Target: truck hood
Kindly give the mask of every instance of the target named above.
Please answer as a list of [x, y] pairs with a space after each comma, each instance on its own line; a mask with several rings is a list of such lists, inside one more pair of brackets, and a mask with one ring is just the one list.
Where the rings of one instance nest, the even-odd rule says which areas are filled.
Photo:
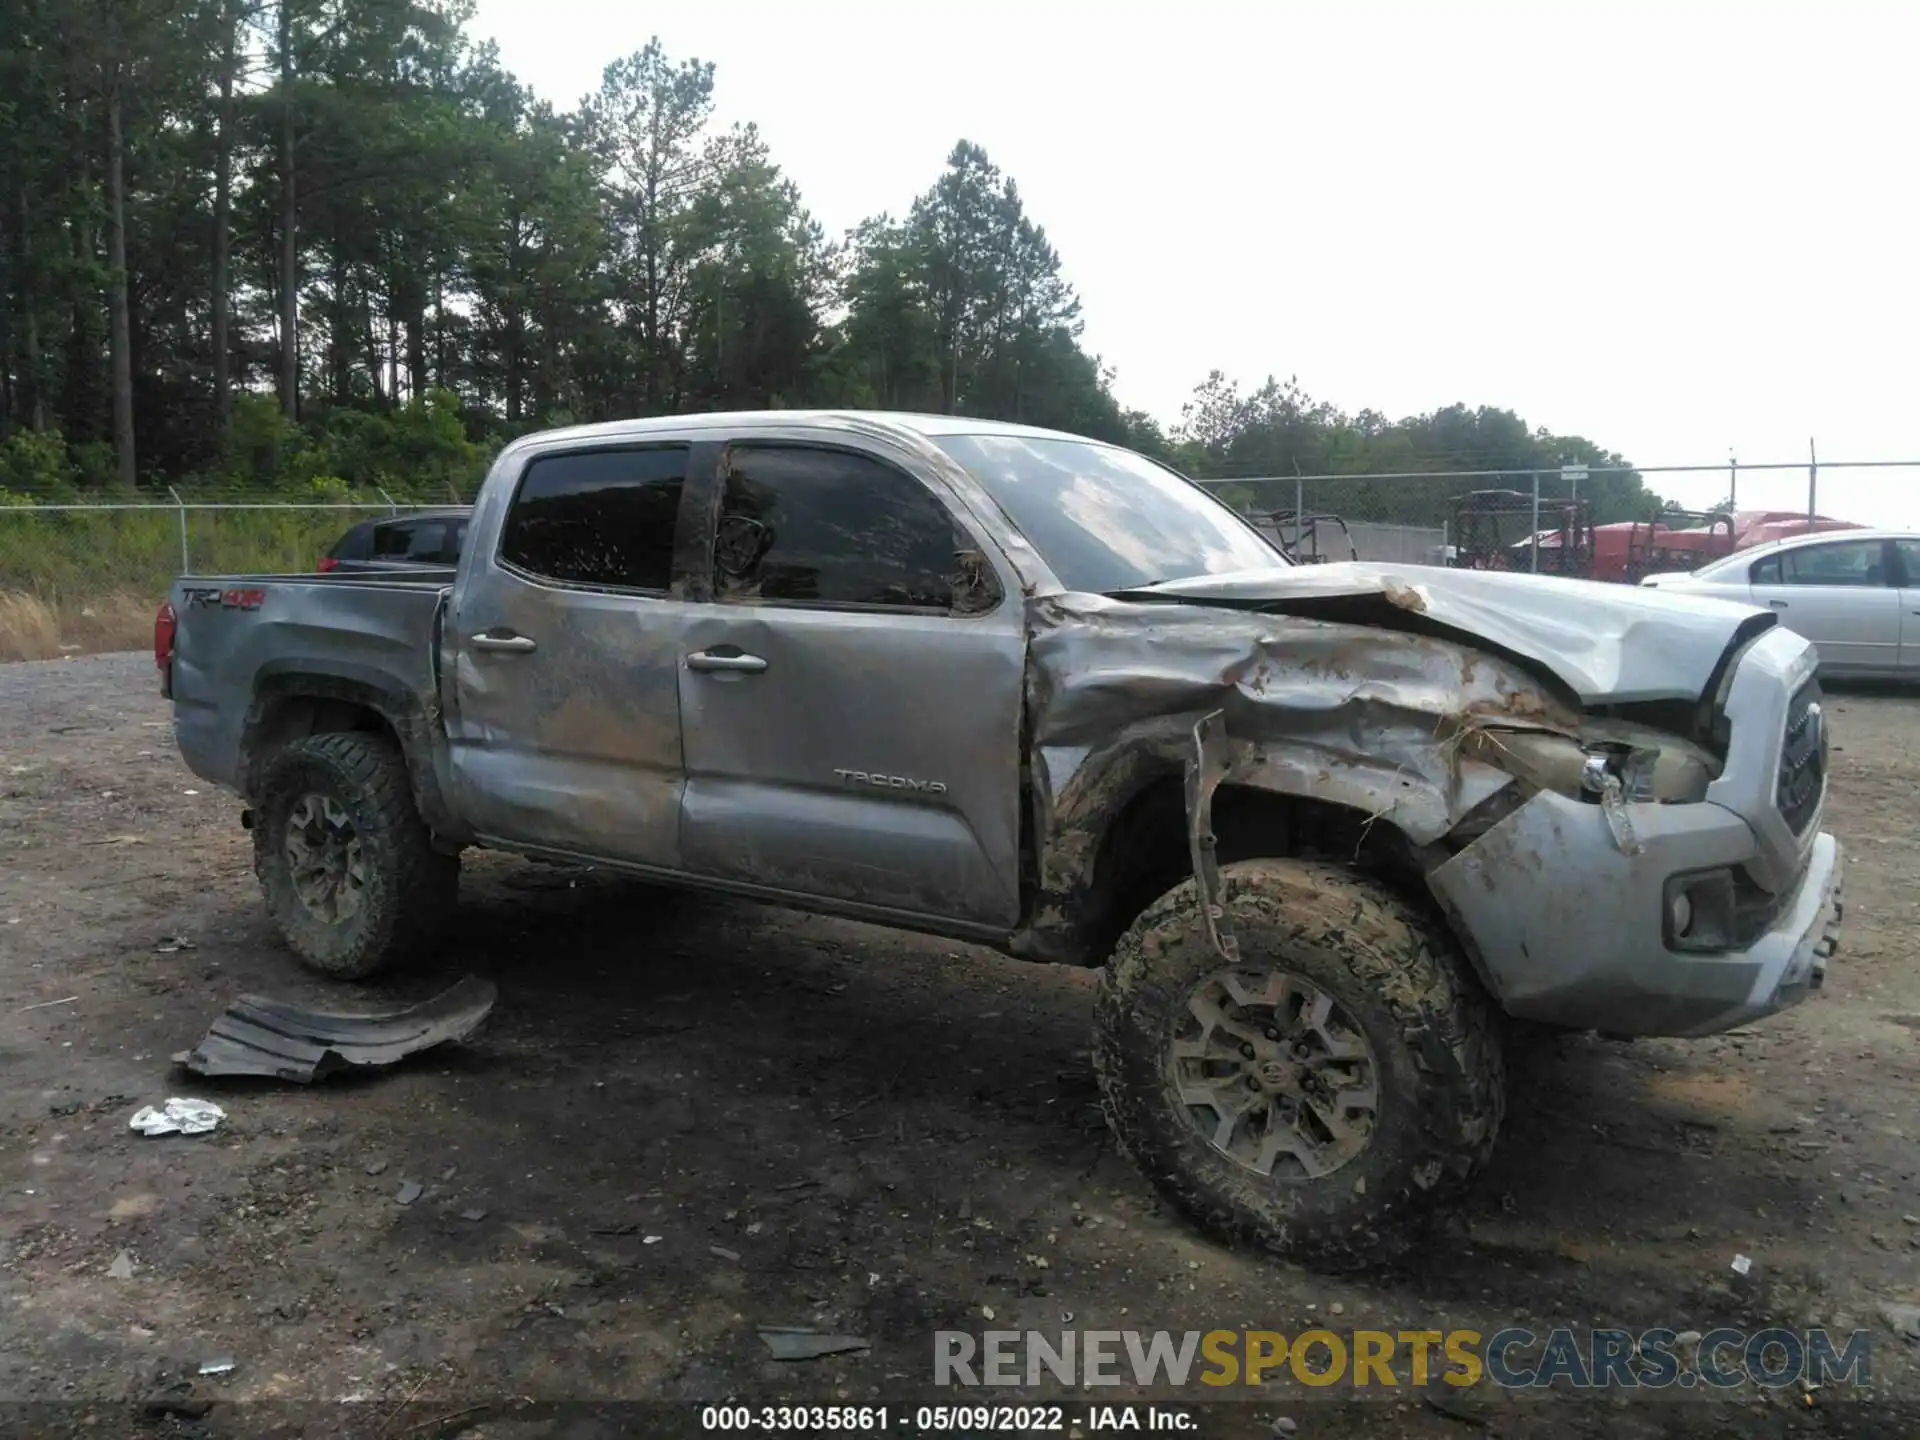
[[1680, 592], [1509, 572], [1346, 562], [1282, 567], [1169, 581], [1125, 592], [1121, 599], [1196, 603], [1444, 634], [1505, 653], [1535, 671], [1549, 673], [1574, 692], [1585, 706], [1702, 698], [1730, 647], [1777, 623], [1772, 611]]

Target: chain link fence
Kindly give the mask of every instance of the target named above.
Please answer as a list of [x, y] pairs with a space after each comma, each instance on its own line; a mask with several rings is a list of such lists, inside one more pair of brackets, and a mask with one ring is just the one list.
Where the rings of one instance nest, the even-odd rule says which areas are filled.
[[140, 647], [149, 642], [154, 614], [178, 575], [315, 572], [319, 561], [350, 527], [364, 520], [446, 506], [394, 501], [278, 502], [213, 499], [171, 499], [164, 502], [73, 502], [0, 504], [0, 660], [49, 658], [80, 651]]
[[[1711, 552], [1791, 532], [1807, 519], [1897, 529], [1920, 529], [1920, 461], [1808, 461], [1758, 465], [1613, 467], [1574, 465], [1538, 470], [1491, 469], [1337, 475], [1259, 476], [1201, 480], [1202, 484], [1243, 512], [1290, 554], [1309, 563], [1353, 559], [1400, 564], [1447, 564], [1543, 571], [1618, 581], [1649, 564], [1684, 569], [1689, 544]], [[1673, 531], [1691, 534], [1669, 542]]]
[[[1290, 553], [1309, 562], [1355, 559], [1396, 564], [1471, 565], [1629, 581], [1646, 568], [1688, 568], [1705, 561], [1665, 534], [1694, 531], [1690, 544], [1719, 553], [1764, 531], [1741, 530], [1726, 515], [1820, 516], [1857, 524], [1920, 530], [1920, 461], [1808, 462], [1757, 465], [1479, 470], [1211, 479], [1200, 482], [1243, 511]], [[446, 506], [446, 500], [400, 500], [382, 492], [380, 500], [263, 501], [230, 494], [97, 503], [12, 496], [0, 504], [0, 660], [146, 644], [154, 611], [178, 574], [308, 572], [350, 526], [368, 518]]]

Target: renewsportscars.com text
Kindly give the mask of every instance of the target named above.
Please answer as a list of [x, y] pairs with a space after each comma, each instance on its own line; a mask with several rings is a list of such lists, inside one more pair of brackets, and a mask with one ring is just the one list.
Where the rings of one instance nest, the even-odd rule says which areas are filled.
[[1871, 1338], [1868, 1332], [1716, 1329], [1707, 1333], [1596, 1328], [1584, 1336], [1564, 1326], [1542, 1334], [1516, 1327], [1485, 1335], [1473, 1330], [1309, 1330], [1291, 1335], [1265, 1330], [1163, 1331], [940, 1331], [935, 1334], [934, 1381], [941, 1386], [1037, 1386], [1051, 1380], [1068, 1386], [1209, 1387], [1254, 1386], [1288, 1377], [1308, 1386], [1420, 1387], [1435, 1381], [1462, 1388], [1486, 1379], [1505, 1388], [1731, 1388], [1747, 1383], [1773, 1388], [1871, 1383]]

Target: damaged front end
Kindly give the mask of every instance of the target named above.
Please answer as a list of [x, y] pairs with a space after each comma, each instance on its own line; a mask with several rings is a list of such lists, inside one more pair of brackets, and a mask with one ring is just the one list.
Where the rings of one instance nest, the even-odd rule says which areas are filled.
[[[1168, 604], [1054, 595], [1032, 601], [1031, 766], [1038, 812], [1040, 899], [1027, 949], [1046, 949], [1047, 927], [1084, 927], [1100, 903], [1101, 849], [1114, 815], [1160, 775], [1180, 776], [1190, 871], [1201, 885], [1211, 938], [1230, 964], [1238, 955], [1220, 896], [1213, 809], [1224, 788], [1340, 809], [1366, 834], [1385, 831], [1445, 911], [1486, 987], [1510, 1014], [1550, 1024], [1628, 1034], [1705, 1034], [1791, 1003], [1819, 981], [1839, 918], [1838, 848], [1811, 823], [1785, 841], [1748, 818], [1773, 797], [1755, 778], [1778, 758], [1780, 709], [1812, 676], [1804, 641], [1763, 627], [1737, 627], [1711, 669], [1712, 695], [1636, 695], [1632, 705], [1596, 703], [1542, 662], [1419, 626], [1343, 623], [1222, 603]], [[1422, 594], [1407, 586], [1392, 607], [1420, 617]], [[1690, 735], [1641, 721], [1685, 717]]]

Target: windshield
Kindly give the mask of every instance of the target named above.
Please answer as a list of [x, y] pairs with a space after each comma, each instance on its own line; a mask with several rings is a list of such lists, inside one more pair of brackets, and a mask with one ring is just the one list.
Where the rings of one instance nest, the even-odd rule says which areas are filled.
[[990, 434], [963, 434], [930, 437], [988, 491], [1068, 590], [1105, 594], [1174, 579], [1272, 567], [1287, 563], [1279, 551], [1223, 504], [1172, 472], [1132, 452], [1092, 442]]

